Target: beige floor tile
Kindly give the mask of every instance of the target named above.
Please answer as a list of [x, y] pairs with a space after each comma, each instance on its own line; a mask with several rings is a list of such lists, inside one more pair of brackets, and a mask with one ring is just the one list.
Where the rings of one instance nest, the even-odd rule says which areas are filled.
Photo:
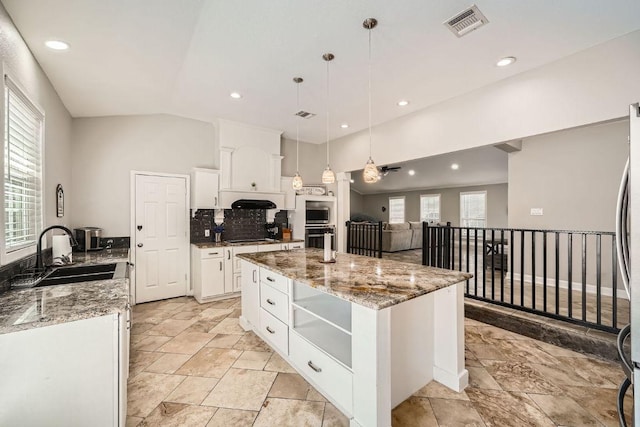
[[209, 307], [199, 313], [198, 318], [202, 319], [206, 319], [214, 321], [219, 322], [228, 317], [232, 312], [233, 314], [233, 309], [228, 308], [224, 309], [216, 308]]
[[615, 388], [611, 382], [604, 379], [597, 375], [590, 375], [589, 372], [579, 372], [576, 367], [569, 363], [564, 362], [557, 365], [539, 365], [535, 364], [531, 365], [542, 376], [548, 381], [560, 387], [567, 386], [576, 386], [580, 387], [603, 386], [606, 388]]
[[213, 335], [200, 332], [187, 332], [185, 331], [164, 344], [156, 350], [156, 351], [171, 353], [194, 354], [204, 347], [213, 337]]
[[[593, 416], [606, 426], [615, 427], [619, 426], [617, 411], [615, 405], [617, 397], [617, 390], [592, 387], [563, 387], [566, 395], [570, 397]], [[633, 401], [629, 392], [625, 397], [624, 408], [627, 416], [627, 420], [631, 420], [631, 414], [633, 406]]]
[[259, 351], [269, 352], [273, 352], [273, 349], [266, 343], [256, 335], [252, 332], [246, 332], [234, 346], [233, 349]]
[[171, 300], [167, 300], [160, 304], [156, 307], [160, 310], [168, 311], [172, 311], [174, 312], [181, 308], [185, 307], [187, 305], [183, 302], [173, 302], [177, 299], [173, 299]]
[[330, 403], [326, 403], [323, 418], [322, 427], [349, 427], [349, 419], [337, 409], [334, 405]]
[[484, 421], [486, 425], [522, 427], [520, 426], [555, 427], [555, 425], [543, 412], [538, 409], [534, 402], [529, 399], [516, 394], [498, 390], [487, 390], [475, 388], [467, 388], [466, 391], [474, 407]]
[[276, 374], [271, 372], [258, 371], [230, 368], [202, 403], [204, 405], [234, 409], [251, 410], [257, 411], [261, 409], [263, 403], [272, 384], [275, 379]]
[[212, 340], [205, 346], [207, 347], [228, 348], [232, 348], [238, 341], [242, 336], [238, 334], [216, 334]]
[[167, 319], [147, 331], [148, 336], [149, 335], [175, 336], [179, 334], [195, 322], [193, 320], [189, 320]]
[[198, 427], [205, 426], [215, 413], [217, 408], [206, 407], [189, 405], [185, 404], [169, 402], [163, 402], [156, 407], [150, 415], [141, 423], [140, 427]]
[[126, 422], [125, 427], [137, 427], [143, 420], [143, 418], [139, 417], [135, 417], [127, 416], [126, 418]]
[[220, 334], [218, 333], [227, 334], [239, 334], [244, 335], [245, 331], [240, 327], [238, 323], [238, 319], [230, 318], [225, 318], [220, 321], [217, 325], [210, 330], [209, 333], [214, 334]]
[[134, 335], [143, 334], [155, 326], [155, 324], [154, 323], [144, 322], [141, 322], [137, 323], [132, 323], [131, 332], [132, 336]]
[[297, 373], [297, 371], [286, 361], [281, 357], [278, 353], [274, 352], [264, 368], [265, 371], [285, 372], [290, 373]]
[[479, 388], [484, 389], [492, 389], [501, 390], [500, 386], [484, 367], [478, 367], [466, 366], [469, 373], [469, 387]]
[[530, 394], [529, 396], [547, 415], [550, 419], [558, 425], [567, 426], [573, 425], [576, 426], [600, 426], [600, 423], [583, 408], [572, 399], [568, 397], [560, 395], [546, 395]]
[[417, 426], [426, 427], [438, 427], [438, 424], [429, 401], [427, 398], [420, 398], [412, 396], [393, 409], [392, 414], [392, 427], [413, 427]]
[[145, 336], [144, 338], [134, 343], [132, 343], [131, 348], [132, 350], [149, 351], [154, 351], [164, 344], [173, 338], [166, 336]]
[[420, 397], [437, 398], [457, 400], [469, 400], [466, 394], [464, 391], [460, 392], [456, 392], [441, 384], [434, 380], [429, 383], [416, 392], [415, 391], [414, 396]]
[[234, 368], [245, 369], [263, 370], [263, 369], [270, 358], [272, 354], [268, 352], [252, 351], [244, 351], [236, 361], [233, 365]]
[[259, 412], [253, 411], [239, 410], [223, 408], [219, 408], [214, 415], [206, 427], [251, 427]]
[[168, 375], [143, 372], [128, 382], [128, 392], [127, 415], [141, 417], [145, 417], [165, 399], [186, 377], [178, 375]]
[[159, 353], [143, 351], [131, 351], [130, 355], [129, 368], [129, 373], [130, 377], [134, 377], [160, 358], [163, 354]]
[[238, 308], [237, 308], [233, 310], [234, 311], [227, 316], [230, 318], [238, 318], [241, 316], [242, 312], [242, 310]]
[[536, 340], [531, 340], [538, 346], [545, 351], [553, 356], [558, 357], [586, 358], [587, 356], [583, 354], [576, 352], [554, 345], [544, 342]]
[[444, 426], [485, 427], [485, 424], [471, 402], [458, 400], [431, 398], [430, 401], [433, 412], [438, 422], [439, 426]]
[[181, 367], [176, 373], [181, 375], [200, 376], [207, 377], [222, 378], [227, 371], [241, 354], [241, 351], [232, 349], [203, 348]]
[[278, 373], [276, 378], [267, 397], [305, 400], [311, 388], [308, 382], [303, 377], [298, 374], [286, 373]]
[[176, 314], [172, 315], [171, 319], [184, 320], [191, 320], [198, 316], [198, 315], [200, 311], [178, 311]]
[[328, 402], [328, 400], [319, 392], [312, 386], [311, 386], [309, 390], [305, 399], [306, 400], [313, 401]]
[[486, 361], [485, 367], [488, 373], [496, 380], [503, 390], [530, 393], [541, 393], [548, 394], [561, 392], [560, 388], [545, 379], [538, 371], [528, 364], [517, 362], [491, 361]]
[[185, 329], [185, 332], [194, 332], [207, 333], [216, 326], [217, 326], [220, 321], [206, 318], [202, 318], [197, 316], [192, 319], [193, 323], [192, 325]]
[[618, 388], [618, 386], [626, 377], [619, 364], [591, 358], [573, 358], [559, 357], [558, 360], [573, 367], [578, 374], [590, 381], [591, 385], [603, 388]]
[[173, 374], [177, 370], [191, 357], [191, 355], [170, 353], [162, 353], [161, 357], [153, 363], [146, 368], [145, 367], [145, 371], [149, 372], [169, 374]]
[[199, 405], [215, 386], [218, 382], [218, 379], [214, 378], [198, 377], [187, 377], [165, 400], [170, 402], [174, 402], [188, 404]]
[[321, 427], [322, 423], [324, 407], [324, 403], [308, 401], [284, 399], [268, 398], [265, 402], [265, 407], [260, 412], [254, 423], [254, 427], [271, 427], [279, 425], [285, 426], [308, 427]]

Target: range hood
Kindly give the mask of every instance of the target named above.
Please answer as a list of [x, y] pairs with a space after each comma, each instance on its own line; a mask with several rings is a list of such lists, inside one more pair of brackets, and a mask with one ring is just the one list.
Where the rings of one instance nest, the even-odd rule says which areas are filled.
[[231, 204], [232, 209], [276, 209], [276, 204], [269, 200], [247, 199], [239, 199]]
[[219, 207], [223, 209], [277, 209], [282, 208], [285, 204], [285, 193], [275, 192], [244, 191], [220, 190], [219, 195]]

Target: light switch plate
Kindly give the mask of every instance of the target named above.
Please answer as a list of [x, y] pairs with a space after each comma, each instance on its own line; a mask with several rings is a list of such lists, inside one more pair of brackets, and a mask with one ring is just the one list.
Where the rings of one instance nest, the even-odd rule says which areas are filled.
[[205, 229], [204, 232], [205, 237], [210, 237], [210, 231], [209, 229]]
[[543, 214], [543, 208], [531, 208], [530, 213], [531, 216], [542, 216]]

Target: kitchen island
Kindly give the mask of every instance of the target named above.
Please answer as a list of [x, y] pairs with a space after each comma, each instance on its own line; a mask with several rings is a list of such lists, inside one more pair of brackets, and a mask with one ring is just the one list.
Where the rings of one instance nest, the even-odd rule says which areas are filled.
[[264, 339], [349, 418], [352, 426], [390, 426], [392, 409], [430, 381], [435, 380], [456, 391], [464, 390], [469, 380], [464, 364], [464, 314], [462, 282], [470, 278], [471, 274], [380, 259], [339, 253], [335, 263], [322, 263], [323, 251], [316, 249], [301, 250], [238, 255], [242, 261], [242, 313], [240, 324], [246, 330], [251, 330]]

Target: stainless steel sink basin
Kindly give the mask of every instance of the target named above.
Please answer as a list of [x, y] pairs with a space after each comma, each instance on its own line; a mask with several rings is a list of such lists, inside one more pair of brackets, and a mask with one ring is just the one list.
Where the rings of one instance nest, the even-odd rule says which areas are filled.
[[[103, 264], [79, 266], [58, 267], [47, 274], [36, 283], [37, 287], [54, 285], [74, 283], [86, 281], [105, 280], [116, 278], [124, 277], [124, 271], [126, 268], [126, 263], [113, 263], [111, 264]], [[124, 265], [120, 268], [118, 268], [120, 264]]]

